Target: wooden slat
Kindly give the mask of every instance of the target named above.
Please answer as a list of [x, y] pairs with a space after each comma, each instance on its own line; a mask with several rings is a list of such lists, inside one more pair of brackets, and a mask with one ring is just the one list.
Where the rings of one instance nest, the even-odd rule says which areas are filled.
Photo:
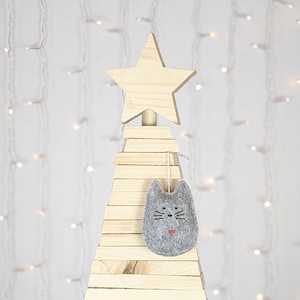
[[170, 127], [166, 126], [125, 126], [123, 135], [124, 139], [133, 138], [138, 138], [157, 139], [172, 139], [172, 136]]
[[142, 231], [142, 220], [112, 220], [114, 221], [108, 220], [104, 220], [102, 231], [103, 234], [110, 233], [141, 233]]
[[112, 246], [116, 246], [116, 247], [121, 245], [124, 246], [145, 246], [145, 243], [141, 233], [137, 233], [139, 234], [118, 234], [114, 233], [112, 234], [102, 234], [100, 244], [102, 246], [107, 246], [111, 247]]
[[165, 275], [177, 275], [198, 276], [202, 274], [198, 262], [194, 261], [105, 261], [93, 260], [91, 269], [91, 273], [98, 274], [124, 274], [129, 272], [134, 274]]
[[206, 300], [206, 296], [204, 290], [152, 290], [127, 289], [109, 289], [93, 288], [89, 288], [86, 293], [85, 300], [97, 300], [101, 299], [106, 300], [151, 300], [164, 300], [168, 299], [177, 300]]
[[169, 139], [126, 139], [124, 147], [123, 152], [138, 152], [142, 153], [157, 152], [172, 152], [177, 153], [179, 152], [179, 148], [177, 140]]
[[176, 289], [187, 290], [201, 290], [203, 289], [201, 280], [200, 276], [177, 276], [173, 275], [172, 277], [163, 275], [151, 275], [129, 274], [116, 274], [112, 275], [106, 274], [91, 274], [88, 286], [94, 288], [94, 287], [101, 288], [106, 288], [145, 289], [168, 289], [172, 290]]
[[152, 252], [146, 247], [98, 247], [96, 251], [96, 255], [95, 259], [98, 260], [151, 260], [166, 261], [164, 260], [173, 261], [187, 260], [190, 261], [198, 261], [198, 256], [197, 251], [195, 247], [191, 250], [186, 253], [179, 255], [180, 256], [168, 257], [158, 255]]
[[[168, 170], [167, 166], [131, 166], [117, 165], [115, 169], [114, 178], [117, 179], [156, 179], [160, 178], [167, 179], [168, 174]], [[179, 166], [171, 166], [170, 169], [170, 175], [171, 179], [181, 179], [182, 177], [181, 167]]]
[[[113, 183], [113, 188], [112, 186], [113, 193], [114, 191], [127, 192], [147, 192], [151, 183], [152, 183], [153, 179], [115, 179]], [[171, 190], [174, 190], [179, 180], [180, 179], [174, 179], [176, 180], [171, 180]], [[167, 189], [167, 180], [165, 179], [159, 179], [160, 182], [166, 191]]]
[[147, 192], [126, 192], [112, 191], [111, 196], [110, 205], [115, 205], [118, 203], [120, 203], [120, 205], [144, 205], [147, 196]]
[[144, 214], [144, 206], [114, 206], [108, 205], [106, 208], [104, 216], [105, 221], [106, 220], [133, 220], [142, 219]]
[[[125, 152], [121, 152], [116, 154], [115, 159], [115, 164], [118, 165], [142, 165], [163, 166], [167, 166], [167, 155], [169, 155], [165, 152], [159, 153], [139, 153]], [[170, 153], [170, 165], [179, 165], [177, 154], [173, 153]]]

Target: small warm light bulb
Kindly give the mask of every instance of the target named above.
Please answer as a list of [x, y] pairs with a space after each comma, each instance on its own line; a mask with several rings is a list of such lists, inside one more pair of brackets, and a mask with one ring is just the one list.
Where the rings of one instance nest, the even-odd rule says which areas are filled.
[[299, 85], [300, 85], [300, 79], [296, 79], [296, 84]]
[[291, 100], [291, 98], [287, 97], [285, 97], [284, 100], [286, 102], [290, 102]]
[[262, 254], [262, 251], [259, 249], [254, 249], [253, 252], [254, 255], [258, 256]]
[[9, 48], [6, 47], [4, 48], [3, 49], [4, 52], [9, 52]]
[[251, 151], [257, 152], [256, 151], [258, 150], [256, 146], [252, 145], [250, 147]]
[[98, 24], [98, 26], [102, 25], [102, 21], [101, 20], [97, 20], [95, 22], [97, 26]]
[[267, 208], [269, 208], [271, 206], [271, 202], [268, 200], [264, 202], [264, 206]]
[[78, 225], [75, 223], [74, 223], [70, 225], [71, 230], [72, 229], [76, 229]]
[[246, 20], [251, 21], [252, 20], [252, 16], [250, 15], [246, 15], [246, 18], [245, 16]]
[[142, 19], [141, 17], [137, 17], [136, 20], [137, 21], [139, 22], [143, 20]]
[[45, 216], [46, 212], [45, 209], [40, 209], [40, 211], [39, 209], [37, 213], [41, 216]]
[[198, 82], [195, 86], [196, 91], [197, 90], [201, 90], [202, 89], [202, 85], [199, 83]]
[[3, 221], [5, 218], [5, 216], [0, 215], [0, 221]]
[[72, 281], [72, 279], [71, 278], [67, 278], [66, 281], [66, 283], [71, 283]]
[[94, 167], [92, 166], [87, 166], [86, 170], [89, 172], [93, 172], [94, 171]]
[[210, 32], [209, 35], [209, 37], [214, 38], [216, 36], [215, 32]]
[[259, 47], [259, 45], [255, 43], [253, 43], [252, 46], [253, 49], [258, 49]]
[[288, 6], [291, 10], [294, 6], [292, 5], [294, 4], [289, 3]]
[[189, 133], [185, 131], [186, 132], [182, 132], [181, 135], [184, 137], [188, 138], [192, 138], [193, 136]]
[[73, 125], [74, 130], [78, 131], [79, 129], [80, 131], [80, 125], [81, 124], [77, 123]]
[[224, 66], [222, 66], [220, 70], [221, 70], [222, 73], [224, 73], [228, 72], [228, 68]]
[[259, 293], [256, 297], [257, 300], [264, 300], [265, 299], [264, 295], [260, 293], [260, 295]]
[[35, 269], [35, 266], [34, 265], [30, 265], [28, 268], [29, 271], [31, 271]]
[[214, 184], [216, 180], [214, 177], [209, 177], [205, 180], [207, 184]]
[[8, 109], [8, 113], [9, 115], [13, 115], [14, 111], [13, 108], [9, 107]]
[[299, 18], [296, 22], [296, 23], [300, 25], [300, 20]]
[[214, 294], [212, 295], [219, 295], [220, 294], [220, 290], [218, 289], [214, 289], [212, 293]]
[[23, 167], [23, 163], [21, 162], [16, 162], [16, 166], [19, 168], [22, 168]]

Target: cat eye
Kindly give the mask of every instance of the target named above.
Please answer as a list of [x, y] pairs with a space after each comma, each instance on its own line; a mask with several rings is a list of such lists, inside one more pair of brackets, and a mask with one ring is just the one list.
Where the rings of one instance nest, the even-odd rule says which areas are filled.
[[167, 207], [162, 207], [163, 210], [167, 209], [165, 208]]
[[179, 207], [175, 207], [175, 210], [179, 209], [177, 208]]

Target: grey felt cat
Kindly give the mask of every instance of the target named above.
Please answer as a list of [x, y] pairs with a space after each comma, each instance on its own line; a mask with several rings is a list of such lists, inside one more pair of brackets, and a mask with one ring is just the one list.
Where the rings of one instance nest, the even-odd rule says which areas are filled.
[[186, 252], [193, 248], [197, 240], [198, 232], [198, 226], [191, 192], [186, 182], [182, 180], [177, 185], [174, 191], [170, 193], [164, 191], [158, 180], [154, 180], [151, 185], [148, 191], [144, 215], [142, 232], [144, 240], [150, 250], [157, 254], [165, 256], [175, 256]]

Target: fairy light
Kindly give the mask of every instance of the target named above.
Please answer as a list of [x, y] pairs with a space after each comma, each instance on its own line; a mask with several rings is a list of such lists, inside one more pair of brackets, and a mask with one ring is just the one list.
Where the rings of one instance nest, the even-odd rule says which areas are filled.
[[216, 34], [215, 32], [207, 32], [203, 33], [199, 33], [199, 35], [201, 38], [210, 37], [208, 38], [213, 38], [217, 35]]
[[31, 45], [33, 46], [27, 46], [26, 45], [25, 50], [40, 50], [41, 48], [42, 47], [35, 45]]
[[237, 120], [239, 121], [234, 121], [233, 124], [234, 126], [249, 125], [250, 125], [251, 121], [250, 123], [250, 120]]
[[289, 97], [277, 97], [275, 98], [274, 98], [273, 102], [275, 103], [286, 102], [290, 102], [291, 100], [291, 98]]
[[84, 69], [82, 68], [77, 68], [79, 69], [74, 69], [67, 71], [67, 75], [71, 76], [72, 75], [80, 73], [83, 73], [84, 71]]
[[192, 134], [186, 131], [185, 131], [181, 133], [181, 136], [185, 138], [191, 138], [194, 136]]
[[296, 79], [296, 84], [299, 85], [300, 85], [300, 79]]
[[82, 119], [78, 121], [78, 122], [73, 125], [73, 129], [76, 131], [79, 131], [81, 128], [83, 124], [87, 123], [87, 119], [83, 118]]
[[265, 208], [269, 208], [271, 206], [271, 202], [268, 200], [264, 202], [264, 206]]
[[137, 16], [136, 21], [141, 22], [151, 23], [151, 19], [142, 17], [138, 17]]
[[266, 45], [256, 43], [252, 43], [251, 46], [253, 49], [264, 49], [262, 50], [266, 49]]
[[3, 49], [4, 52], [9, 52], [9, 48], [5, 47]]
[[202, 89], [202, 85], [199, 83], [198, 82], [195, 86], [196, 91], [197, 90], [201, 90]]
[[249, 147], [251, 151], [256, 152], [262, 153], [266, 153], [267, 152], [266, 148], [259, 146], [254, 145], [250, 145]]
[[259, 256], [263, 253], [262, 252], [260, 249], [254, 249], [253, 252], [254, 255]]
[[0, 221], [4, 221], [6, 218], [6, 216], [2, 215], [0, 215]]
[[242, 19], [249, 21], [251, 21], [253, 19], [252, 15], [248, 14], [246, 14], [236, 13], [236, 17]]
[[113, 82], [106, 82], [105, 85], [107, 88], [114, 87], [112, 86], [117, 86], [117, 84], [116, 83], [112, 81]]
[[292, 3], [281, 0], [273, 0], [276, 2], [283, 5], [283, 6], [287, 7], [291, 9], [295, 7], [294, 6]]
[[266, 299], [263, 294], [262, 295], [261, 293], [257, 295], [256, 298], [258, 300], [266, 300]]
[[220, 294], [220, 290], [219, 289], [215, 289], [211, 292], [214, 293], [212, 294], [216, 296]]
[[228, 71], [228, 67], [224, 66], [222, 66], [221, 68], [220, 66], [220, 71], [223, 73], [227, 73]]
[[20, 161], [16, 162], [15, 164], [18, 168], [22, 168], [24, 166], [22, 162]]
[[40, 100], [29, 100], [25, 103], [29, 106], [36, 105], [36, 104], [40, 104], [43, 102]]
[[90, 165], [86, 167], [87, 172], [91, 172], [90, 173], [94, 171], [94, 167]]
[[14, 111], [12, 107], [9, 107], [8, 109], [8, 113], [9, 115], [13, 115], [14, 113]]

